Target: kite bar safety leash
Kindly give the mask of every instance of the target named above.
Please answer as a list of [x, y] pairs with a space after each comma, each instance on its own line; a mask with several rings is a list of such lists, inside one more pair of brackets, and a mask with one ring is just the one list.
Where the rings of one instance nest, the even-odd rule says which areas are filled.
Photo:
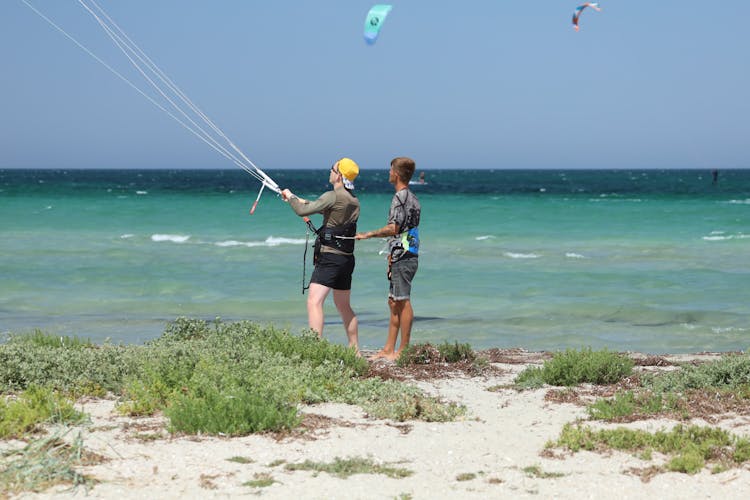
[[304, 295], [305, 291], [309, 288], [310, 284], [305, 285], [306, 269], [306, 263], [307, 255], [309, 244], [309, 237], [311, 232], [317, 235], [318, 231], [314, 226], [310, 218], [305, 216], [303, 219], [307, 226], [305, 243], [305, 247], [303, 256], [302, 277], [302, 294]]

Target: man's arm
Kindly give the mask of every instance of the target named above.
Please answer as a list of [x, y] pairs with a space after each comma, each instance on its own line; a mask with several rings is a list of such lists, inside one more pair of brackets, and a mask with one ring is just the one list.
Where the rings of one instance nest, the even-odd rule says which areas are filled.
[[360, 240], [367, 239], [375, 237], [386, 237], [395, 236], [398, 232], [398, 228], [395, 222], [383, 227], [379, 229], [362, 233], [358, 233], [354, 236], [356, 240]]

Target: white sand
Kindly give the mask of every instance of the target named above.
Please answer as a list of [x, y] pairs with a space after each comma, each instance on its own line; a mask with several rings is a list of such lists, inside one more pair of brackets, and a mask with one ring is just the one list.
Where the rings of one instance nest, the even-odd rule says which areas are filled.
[[[584, 407], [544, 401], [547, 389], [519, 392], [507, 388], [493, 393], [486, 388], [509, 383], [525, 365], [497, 364], [505, 371], [501, 376], [470, 378], [461, 376], [416, 384], [429, 393], [467, 406], [468, 414], [464, 420], [450, 423], [398, 422], [370, 419], [357, 407], [339, 404], [325, 404], [303, 407], [304, 412], [336, 418], [334, 425], [314, 430], [305, 435], [277, 440], [268, 434], [234, 438], [202, 437], [169, 437], [162, 418], [131, 418], [120, 416], [114, 409], [115, 401], [97, 400], [82, 403], [82, 409], [92, 416], [92, 425], [82, 428], [85, 447], [110, 458], [104, 463], [79, 469], [100, 481], [88, 493], [88, 498], [135, 499], [168, 498], [229, 498], [258, 496], [262, 498], [405, 498], [424, 499], [447, 498], [729, 498], [750, 498], [750, 471], [747, 467], [714, 474], [707, 469], [698, 474], [662, 473], [645, 482], [627, 470], [662, 464], [665, 459], [657, 454], [648, 462], [627, 453], [614, 452], [604, 455], [588, 452], [567, 455], [558, 450], [559, 459], [540, 455], [547, 441], [557, 439], [564, 424], [586, 418]], [[335, 458], [368, 457], [380, 463], [413, 470], [413, 475], [399, 480], [378, 474], [357, 474], [343, 480], [324, 472], [286, 471], [284, 464], [306, 461], [329, 462]], [[651, 430], [669, 429], [678, 422], [650, 420], [626, 424], [587, 423], [598, 428], [624, 425]], [[750, 418], [729, 416], [719, 424], [737, 435], [750, 436]], [[24, 494], [22, 498], [86, 497], [84, 489], [60, 494], [59, 489], [40, 495]], [[258, 488], [242, 485], [264, 472], [277, 481], [269, 487]], [[560, 473], [561, 477], [537, 477], [523, 471], [531, 465], [546, 473]], [[232, 457], [245, 457], [253, 461], [245, 464], [227, 461]], [[457, 475], [475, 473], [475, 479], [459, 481]]]

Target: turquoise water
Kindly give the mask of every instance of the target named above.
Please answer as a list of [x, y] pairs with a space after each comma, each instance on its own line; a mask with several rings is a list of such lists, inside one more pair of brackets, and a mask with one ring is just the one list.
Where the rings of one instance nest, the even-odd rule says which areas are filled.
[[[422, 253], [412, 299], [416, 315], [413, 341], [466, 341], [476, 348], [523, 347], [534, 350], [585, 346], [656, 353], [743, 350], [750, 347], [750, 170], [722, 171], [715, 185], [706, 171], [548, 171], [427, 171], [428, 185], [413, 187], [422, 202]], [[276, 196], [265, 194], [254, 216], [247, 214], [258, 188], [251, 177], [240, 171], [40, 171], [0, 170], [0, 332], [22, 332], [39, 328], [54, 334], [86, 336], [96, 341], [139, 343], [160, 335], [166, 323], [178, 316], [233, 320], [247, 319], [299, 331], [306, 326], [305, 298], [300, 292], [306, 226]], [[385, 263], [382, 240], [358, 242], [352, 301], [359, 318], [362, 347], [380, 348], [387, 328]], [[361, 230], [384, 226], [392, 191], [385, 171], [363, 172], [357, 189], [362, 205]], [[310, 198], [326, 189], [327, 172], [305, 171], [271, 172], [276, 181]], [[344, 344], [344, 332], [331, 302], [326, 309], [326, 338]]]

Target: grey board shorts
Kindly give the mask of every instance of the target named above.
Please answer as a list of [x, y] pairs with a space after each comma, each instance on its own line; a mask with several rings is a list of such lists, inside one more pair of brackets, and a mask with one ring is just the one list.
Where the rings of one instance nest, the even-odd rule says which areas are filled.
[[389, 292], [389, 298], [396, 300], [406, 300], [410, 299], [411, 285], [413, 279], [418, 269], [418, 257], [413, 255], [408, 255], [391, 264], [391, 274]]

